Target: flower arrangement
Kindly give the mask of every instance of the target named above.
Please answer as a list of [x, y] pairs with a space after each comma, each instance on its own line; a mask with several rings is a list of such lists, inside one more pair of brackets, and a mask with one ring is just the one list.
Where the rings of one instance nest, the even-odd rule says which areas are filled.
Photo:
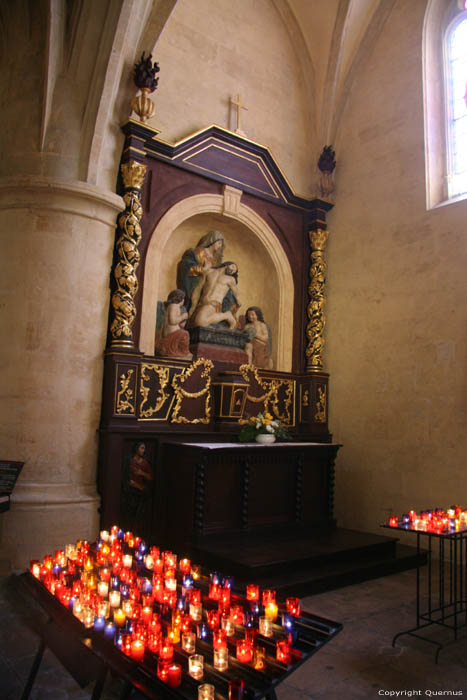
[[264, 434], [274, 435], [275, 437], [285, 439], [290, 438], [286, 425], [279, 419], [274, 418], [270, 413], [266, 412], [264, 413], [258, 413], [257, 416], [253, 416], [248, 419], [248, 423], [243, 428], [239, 435], [239, 440], [245, 442], [255, 440], [257, 435]]

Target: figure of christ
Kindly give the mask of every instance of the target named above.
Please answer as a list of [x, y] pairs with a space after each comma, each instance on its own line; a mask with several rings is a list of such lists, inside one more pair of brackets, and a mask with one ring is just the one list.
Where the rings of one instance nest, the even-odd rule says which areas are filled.
[[273, 361], [271, 356], [272, 350], [272, 342], [271, 333], [269, 327], [264, 320], [262, 312], [259, 307], [253, 306], [247, 309], [246, 314], [246, 323], [243, 329], [248, 335], [249, 340], [245, 347], [245, 350], [248, 356], [248, 363], [263, 369], [273, 369]]
[[[194, 295], [192, 302], [193, 313], [190, 317], [189, 323], [190, 327], [199, 326], [205, 327], [226, 321], [230, 330], [234, 330], [238, 324], [234, 314], [240, 305], [237, 282], [238, 270], [237, 265], [232, 262], [226, 262], [204, 273], [204, 283], [199, 286], [199, 301]], [[223, 301], [230, 292], [234, 300], [233, 310], [222, 310]]]
[[165, 309], [161, 329], [156, 335], [155, 350], [157, 354], [184, 359], [191, 360], [193, 356], [189, 349], [189, 344], [190, 340], [188, 331], [184, 330], [188, 314], [183, 308], [185, 301], [185, 293], [179, 289], [171, 291], [164, 305]]

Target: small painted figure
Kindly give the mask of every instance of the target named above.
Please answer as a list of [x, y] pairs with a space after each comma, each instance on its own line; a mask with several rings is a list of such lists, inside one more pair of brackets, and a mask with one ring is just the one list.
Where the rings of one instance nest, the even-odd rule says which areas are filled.
[[166, 302], [158, 304], [158, 314], [156, 324], [155, 349], [155, 354], [169, 357], [192, 360], [192, 354], [189, 349], [190, 338], [188, 331], [184, 329], [188, 315], [184, 306], [185, 300], [185, 294], [183, 290], [176, 289], [170, 292]]
[[[234, 330], [238, 324], [235, 314], [240, 305], [238, 294], [238, 269], [236, 263], [229, 261], [212, 268], [203, 274], [203, 285], [198, 287], [195, 291], [192, 300], [193, 315], [190, 315], [189, 323], [190, 327], [198, 326], [207, 327], [223, 322], [227, 322], [229, 330]], [[226, 307], [227, 296], [229, 300]]]
[[260, 308], [256, 306], [250, 306], [246, 312], [246, 322], [243, 331], [247, 333], [249, 339], [245, 347], [248, 357], [248, 363], [263, 369], [273, 369], [272, 350], [272, 334], [269, 326], [264, 320], [263, 314]]
[[124, 528], [128, 530], [137, 531], [142, 533], [146, 536], [148, 525], [149, 509], [151, 498], [151, 483], [153, 480], [152, 470], [149, 462], [146, 458], [146, 446], [144, 442], [138, 442], [134, 446], [128, 463], [124, 473], [124, 477], [122, 485], [122, 519]]

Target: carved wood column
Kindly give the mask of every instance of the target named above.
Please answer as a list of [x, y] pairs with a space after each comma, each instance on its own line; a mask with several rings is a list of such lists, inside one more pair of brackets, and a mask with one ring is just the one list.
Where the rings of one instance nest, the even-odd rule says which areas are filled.
[[322, 355], [325, 342], [323, 335], [325, 323], [324, 309], [326, 298], [324, 293], [326, 280], [325, 276], [326, 266], [324, 253], [328, 236], [328, 231], [322, 227], [309, 231], [309, 236], [311, 251], [311, 264], [309, 274], [310, 280], [308, 288], [309, 300], [307, 308], [308, 323], [306, 329], [307, 340], [306, 357], [306, 373], [323, 371], [323, 359]]
[[141, 196], [141, 191], [146, 171], [146, 166], [133, 160], [121, 164], [122, 177], [125, 189], [123, 196], [126, 207], [118, 219], [118, 225], [112, 273], [115, 285], [111, 300], [110, 337], [110, 348], [115, 349], [135, 350], [132, 328], [136, 317], [135, 297], [138, 290], [138, 282], [136, 273], [140, 260], [140, 253], [138, 247], [141, 240], [141, 228], [140, 223], [142, 215]]

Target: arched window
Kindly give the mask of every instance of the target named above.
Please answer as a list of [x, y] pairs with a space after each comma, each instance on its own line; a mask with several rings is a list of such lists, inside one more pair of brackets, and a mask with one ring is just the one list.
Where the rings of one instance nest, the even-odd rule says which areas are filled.
[[423, 31], [423, 70], [426, 173], [427, 207], [432, 208], [462, 199], [467, 199], [467, 0], [428, 0]]
[[447, 147], [447, 171], [448, 199], [467, 193], [467, 12], [463, 12], [454, 21], [448, 29], [445, 41], [446, 63], [446, 125]]

